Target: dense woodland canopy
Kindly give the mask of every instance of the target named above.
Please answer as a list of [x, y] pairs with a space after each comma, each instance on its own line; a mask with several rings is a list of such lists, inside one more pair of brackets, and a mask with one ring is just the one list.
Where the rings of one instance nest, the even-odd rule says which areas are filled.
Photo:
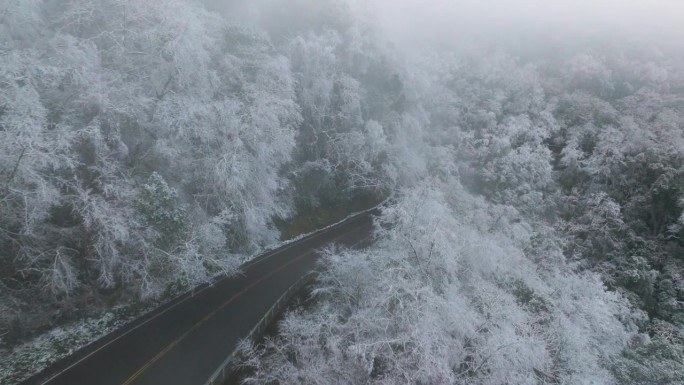
[[1, 0], [0, 5], [0, 337], [6, 352], [42, 330], [122, 304], [164, 297], [175, 287], [191, 287], [221, 272], [233, 273], [242, 259], [279, 240], [278, 224], [308, 212], [346, 206], [358, 196], [390, 197], [377, 221], [373, 245], [361, 251], [330, 249], [325, 254], [310, 306], [287, 315], [277, 336], [245, 352], [252, 383], [389, 384], [676, 384], [684, 381], [684, 51], [628, 39], [618, 44], [596, 40], [556, 47], [478, 46], [457, 52], [438, 51], [408, 58], [393, 48], [365, 12], [354, 2], [327, 0], [314, 7], [304, 0], [260, 8], [260, 24], [237, 23], [188, 0]]

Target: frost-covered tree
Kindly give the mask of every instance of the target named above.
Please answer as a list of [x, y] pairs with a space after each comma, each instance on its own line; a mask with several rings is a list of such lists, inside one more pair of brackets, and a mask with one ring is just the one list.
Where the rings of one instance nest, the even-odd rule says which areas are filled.
[[[369, 37], [371, 27], [356, 19], [347, 29], [341, 30], [332, 26], [321, 32], [302, 31], [287, 44], [288, 52], [296, 82], [297, 102], [301, 108], [303, 120], [298, 131], [296, 158], [300, 166], [294, 170], [299, 199], [298, 203], [301, 208], [320, 206], [321, 202], [331, 206], [346, 202], [356, 193], [363, 192], [386, 193], [396, 182], [396, 170], [392, 167], [391, 154], [399, 132], [392, 129], [401, 111], [402, 89], [397, 74], [387, 71], [399, 71], [383, 57], [385, 51], [378, 43]], [[347, 16], [354, 13], [350, 10], [346, 10]]]
[[[398, 71], [403, 100], [381, 122], [388, 144], [388, 169], [397, 186], [409, 186], [384, 210], [376, 230], [376, 243], [366, 251], [328, 251], [313, 297], [313, 308], [294, 312], [281, 323], [279, 336], [249, 351], [247, 364], [255, 370], [248, 382], [309, 383], [674, 383], [680, 380], [682, 296], [681, 185], [681, 58], [670, 51], [667, 56], [644, 50], [635, 55], [623, 48], [568, 47], [539, 55], [478, 48], [468, 52], [426, 55]], [[344, 68], [335, 48], [328, 49], [319, 90], [334, 90], [332, 68], [353, 75], [366, 90], [371, 81]], [[332, 99], [323, 97], [303, 106], [304, 121], [315, 113], [324, 121]], [[335, 132], [317, 138], [312, 129], [309, 143], [325, 143]], [[342, 47], [346, 39], [338, 31], [329, 47]], [[324, 154], [325, 145], [309, 147]]]
[[[235, 27], [193, 2], [181, 0], [135, 1], [121, 0], [75, 1], [10, 1], [0, 7], [0, 179], [0, 202], [0, 280], [3, 286], [2, 306], [8, 310], [0, 329], [5, 335], [10, 324], [21, 318], [27, 329], [47, 323], [52, 311], [65, 319], [76, 314], [87, 314], [116, 299], [159, 297], [171, 284], [195, 285], [222, 271], [232, 271], [238, 260], [235, 254], [252, 253], [278, 237], [271, 218], [290, 213], [282, 170], [291, 160], [296, 129], [300, 120], [289, 61], [275, 51], [265, 36], [247, 29]], [[51, 311], [33, 312], [28, 321], [30, 303]]]
[[311, 383], [430, 383], [479, 384], [521, 383], [681, 383], [684, 310], [684, 59], [680, 53], [644, 45], [561, 44], [552, 50], [500, 46], [403, 56], [391, 46], [362, 0], [250, 1], [251, 13], [239, 23], [227, 21], [192, 0], [6, 0], [0, 4], [0, 337], [6, 342], [21, 341], [27, 331], [95, 312], [112, 304], [157, 298], [166, 291], [205, 282], [214, 274], [233, 271], [241, 257], [279, 239], [275, 223], [348, 210], [352, 203], [395, 195], [378, 219], [373, 246], [355, 251], [332, 249], [326, 252], [311, 308], [286, 317], [280, 335], [251, 351], [252, 382]]
[[631, 320], [636, 320], [620, 296], [606, 291], [596, 275], [574, 273], [570, 267], [557, 264], [550, 270], [540, 270], [533, 261], [538, 258], [530, 246], [532, 225], [515, 220], [510, 210], [471, 196], [458, 183], [441, 185], [435, 181], [429, 181], [416, 188], [405, 191], [397, 203], [385, 207], [378, 221], [375, 245], [363, 251], [328, 250], [323, 262], [325, 268], [313, 293], [317, 305], [310, 311], [290, 313], [281, 324], [279, 337], [267, 340], [262, 350], [249, 350], [247, 363], [255, 370], [246, 383], [349, 383], [407, 384], [464, 383], [481, 384], [546, 382], [559, 383], [609, 383], [613, 381], [610, 365], [619, 355], [635, 331]]

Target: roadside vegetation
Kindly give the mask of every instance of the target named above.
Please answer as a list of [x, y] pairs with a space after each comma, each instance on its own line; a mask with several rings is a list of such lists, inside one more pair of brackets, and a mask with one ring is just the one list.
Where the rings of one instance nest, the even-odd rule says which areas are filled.
[[280, 241], [312, 230], [391, 197], [376, 220], [375, 243], [362, 251], [330, 250], [323, 259], [312, 306], [288, 314], [281, 323], [280, 333], [248, 351], [249, 383], [420, 384], [676, 384], [684, 382], [684, 55], [675, 47], [625, 36], [618, 43], [593, 39], [530, 46], [476, 44], [460, 50], [401, 51], [359, 2], [327, 0], [312, 8], [306, 1], [258, 3], [258, 22], [208, 10], [200, 2], [181, 0], [10, 0], [0, 5], [0, 339], [1, 380], [16, 381], [55, 357], [51, 350], [66, 353], [131, 318], [128, 308], [143, 309], [221, 274], [233, 274], [241, 262]]

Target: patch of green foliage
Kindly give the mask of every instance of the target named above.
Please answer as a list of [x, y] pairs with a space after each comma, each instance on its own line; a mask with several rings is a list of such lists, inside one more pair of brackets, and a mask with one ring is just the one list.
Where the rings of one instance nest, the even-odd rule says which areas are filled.
[[384, 198], [377, 195], [378, 194], [364, 192], [352, 195], [344, 199], [326, 201], [317, 206], [309, 205], [303, 207], [299, 207], [295, 216], [286, 219], [276, 218], [274, 220], [278, 229], [281, 233], [281, 240], [291, 239], [295, 237], [335, 223], [343, 219], [352, 213], [369, 209], [380, 203]]
[[174, 244], [177, 240], [182, 238], [188, 230], [186, 209], [179, 204], [177, 191], [167, 184], [163, 177], [154, 171], [148, 179], [146, 183], [141, 186], [139, 196], [135, 206], [141, 215], [146, 225], [151, 227], [158, 231], [159, 235], [159, 246], [163, 247], [167, 247]]

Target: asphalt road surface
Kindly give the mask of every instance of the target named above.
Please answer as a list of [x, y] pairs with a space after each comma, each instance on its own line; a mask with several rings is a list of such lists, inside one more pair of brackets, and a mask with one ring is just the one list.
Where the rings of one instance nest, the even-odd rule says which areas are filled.
[[317, 251], [332, 243], [351, 247], [371, 235], [372, 223], [371, 213], [365, 213], [259, 257], [243, 266], [241, 275], [224, 279], [197, 289], [194, 293], [183, 296], [60, 361], [22, 384], [30, 385], [202, 385], [257, 323], [282, 294], [302, 276], [316, 267]]

